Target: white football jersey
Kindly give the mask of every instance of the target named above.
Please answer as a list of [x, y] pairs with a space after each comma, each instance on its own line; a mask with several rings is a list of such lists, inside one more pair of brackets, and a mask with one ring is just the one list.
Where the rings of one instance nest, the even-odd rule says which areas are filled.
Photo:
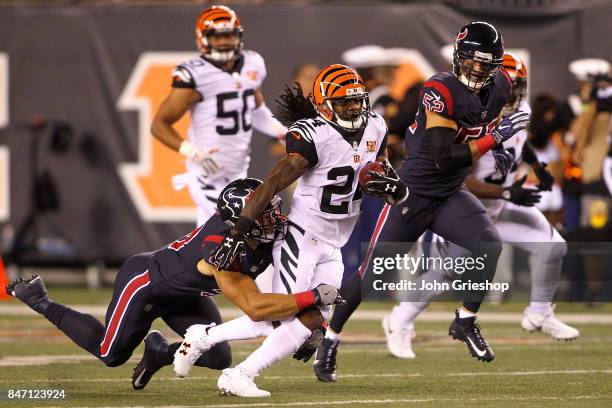
[[361, 138], [351, 142], [347, 141], [331, 124], [320, 118], [304, 119], [297, 122], [288, 129], [287, 140], [287, 150], [289, 154], [296, 152], [301, 154], [305, 151], [312, 152], [305, 155], [312, 167], [298, 180], [289, 215], [291, 220], [322, 241], [339, 248], [345, 244], [352, 232], [361, 210], [362, 192], [359, 186], [359, 172], [367, 162], [375, 161], [380, 148], [386, 142], [387, 126], [380, 115], [372, 113], [369, 117]]
[[[215, 154], [215, 158], [223, 168], [223, 175], [245, 177], [250, 161], [250, 145], [252, 134], [252, 111], [256, 105], [255, 92], [261, 85], [266, 75], [265, 61], [257, 52], [245, 50], [233, 73], [224, 71], [202, 57], [194, 58], [176, 67], [173, 73], [173, 86], [191, 88], [202, 94], [202, 100], [191, 108], [191, 122], [187, 137], [197, 146], [202, 149], [216, 147], [220, 150]], [[201, 172], [201, 167], [187, 160], [188, 171]]]
[[[491, 183], [497, 184], [503, 187], [508, 187], [512, 185], [516, 178], [516, 171], [522, 159], [523, 148], [528, 136], [526, 130], [521, 130], [510, 139], [504, 142], [503, 146], [513, 157], [513, 163], [510, 171], [504, 178], [496, 168], [493, 153], [489, 151], [477, 161], [472, 170], [472, 174], [476, 179]], [[531, 109], [527, 101], [522, 101], [518, 110], [531, 114]]]

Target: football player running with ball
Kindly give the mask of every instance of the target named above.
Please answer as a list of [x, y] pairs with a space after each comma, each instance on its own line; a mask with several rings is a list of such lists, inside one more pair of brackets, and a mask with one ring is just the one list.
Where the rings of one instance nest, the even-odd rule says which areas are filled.
[[[221, 293], [240, 308], [254, 321], [285, 319], [312, 305], [323, 306], [336, 302], [337, 290], [325, 284], [307, 292], [285, 295], [259, 292], [253, 280], [268, 267], [272, 260], [272, 248], [275, 242], [284, 239], [288, 219], [281, 213], [279, 196], [274, 196], [267, 204], [261, 215], [246, 233], [243, 256], [221, 272], [205, 262], [230, 227], [234, 225], [247, 199], [260, 184], [260, 180], [246, 178], [234, 181], [223, 190], [218, 205], [219, 212], [188, 234], [158, 250], [133, 256], [120, 267], [114, 285], [113, 297], [107, 309], [105, 326], [93, 316], [75, 310], [49, 299], [43, 280], [38, 276], [14, 281], [7, 286], [7, 292], [22, 301], [56, 326], [76, 344], [96, 357], [109, 367], [117, 367], [128, 361], [136, 347], [145, 339], [145, 353], [132, 374], [133, 389], [142, 390], [159, 369], [172, 363], [181, 343], [168, 344], [159, 331], [149, 331], [154, 320], [160, 318], [179, 335], [183, 336], [191, 325], [221, 323], [221, 316], [211, 297]], [[228, 342], [220, 342], [192, 363], [217, 370], [231, 365], [231, 352]]]
[[[491, 24], [484, 22], [472, 22], [461, 28], [455, 39], [453, 72], [437, 73], [425, 83], [419, 97], [419, 109], [414, 123], [407, 130], [405, 141], [407, 156], [398, 173], [410, 190], [410, 196], [400, 207], [385, 206], [381, 213], [365, 259], [359, 271], [344, 282], [341, 292], [347, 303], [336, 307], [325, 338], [317, 353], [314, 369], [317, 377], [322, 381], [336, 381], [336, 355], [342, 328], [362, 300], [362, 290], [372, 290], [371, 273], [365, 273], [370, 259], [379, 256], [388, 256], [377, 243], [396, 242], [413, 243], [428, 229], [469, 250], [474, 258], [483, 257], [484, 269], [463, 274], [463, 278], [478, 282], [492, 281], [501, 249], [500, 238], [481, 202], [467, 190], [463, 183], [473, 164], [490, 150], [503, 154], [503, 143], [528, 125], [529, 115], [521, 112], [499, 121], [501, 110], [511, 96], [511, 79], [501, 67], [504, 53], [502, 34]], [[475, 320], [486, 291], [470, 290], [463, 292], [464, 301], [449, 329], [449, 335], [465, 343], [471, 355], [483, 361], [492, 361], [495, 356]]]
[[[187, 173], [174, 177], [173, 182], [178, 189], [187, 185], [198, 210], [197, 225], [201, 225], [215, 213], [217, 198], [222, 188], [232, 180], [246, 177], [250, 159], [250, 144], [253, 128], [272, 137], [279, 137], [285, 134], [286, 128], [275, 119], [265, 103], [261, 88], [266, 72], [264, 60], [257, 52], [243, 49], [243, 28], [235, 12], [226, 6], [212, 6], [201, 14], [196, 23], [196, 44], [202, 55], [176, 67], [173, 72], [172, 89], [159, 108], [151, 127], [152, 134], [165, 145], [186, 157]], [[189, 111], [191, 118], [187, 141], [183, 139], [173, 126]]]
[[[338, 288], [342, 282], [343, 266], [340, 249], [348, 239], [359, 215], [363, 191], [359, 187], [358, 174], [367, 163], [373, 161], [383, 162], [386, 170], [384, 174], [373, 172], [366, 186], [367, 193], [386, 197], [387, 203], [396, 204], [403, 202], [408, 194], [406, 187], [386, 161], [386, 126], [382, 117], [370, 111], [366, 89], [359, 75], [350, 67], [334, 63], [320, 71], [314, 81], [310, 100], [304, 97], [301, 88], [287, 89], [281, 100], [280, 121], [290, 126], [286, 138], [287, 155], [276, 164], [265, 180], [248, 201], [237, 222], [208, 261], [222, 271], [231, 265], [236, 255], [243, 250], [245, 236], [271, 197], [297, 180], [297, 185], [291, 206], [289, 227], [284, 243], [277, 242], [273, 251], [274, 265], [273, 292], [285, 294], [303, 292], [324, 283]], [[296, 318], [281, 320], [278, 327], [270, 331], [263, 344], [245, 360], [234, 368], [224, 370], [217, 384], [222, 393], [250, 397], [270, 396], [269, 392], [258, 389], [253, 380], [263, 370], [296, 350], [313, 332]], [[218, 341], [236, 338], [232, 331], [248, 331], [246, 325], [229, 331], [226, 336], [216, 336], [213, 342], [202, 329], [200, 338], [193, 339], [200, 344], [212, 345]], [[330, 307], [321, 307], [319, 314], [320, 325], [330, 312]], [[296, 358], [309, 358], [308, 354], [298, 354]]]

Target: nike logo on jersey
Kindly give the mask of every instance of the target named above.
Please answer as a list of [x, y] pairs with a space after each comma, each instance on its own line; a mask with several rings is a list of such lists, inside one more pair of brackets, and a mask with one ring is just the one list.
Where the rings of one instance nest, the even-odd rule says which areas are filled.
[[471, 339], [472, 338], [467, 337], [467, 339], [471, 345], [472, 348], [476, 353], [480, 358], [486, 354], [486, 350], [482, 350], [478, 349]]

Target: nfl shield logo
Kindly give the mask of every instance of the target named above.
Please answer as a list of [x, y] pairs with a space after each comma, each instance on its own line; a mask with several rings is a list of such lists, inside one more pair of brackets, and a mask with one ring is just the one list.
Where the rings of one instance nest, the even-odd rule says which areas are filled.
[[375, 152], [376, 150], [376, 146], [377, 142], [375, 140], [373, 141], [366, 141], [366, 151], [369, 152]]

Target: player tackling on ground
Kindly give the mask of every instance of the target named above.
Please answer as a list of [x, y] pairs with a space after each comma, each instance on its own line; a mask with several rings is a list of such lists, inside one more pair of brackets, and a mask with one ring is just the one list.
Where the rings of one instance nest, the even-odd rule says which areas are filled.
[[[161, 105], [152, 123], [151, 131], [156, 138], [170, 148], [179, 152], [187, 158], [187, 173], [174, 178], [175, 186], [180, 187], [188, 185], [191, 195], [198, 208], [197, 225], [201, 225], [215, 213], [217, 198], [222, 188], [233, 180], [246, 177], [250, 159], [250, 144], [253, 128], [272, 137], [284, 135], [286, 128], [275, 119], [265, 103], [261, 88], [266, 72], [264, 60], [257, 52], [243, 49], [243, 28], [235, 12], [226, 6], [212, 6], [200, 15], [196, 24], [196, 44], [202, 55], [178, 66], [173, 70], [172, 90]], [[172, 125], [188, 112], [192, 115], [187, 140], [183, 139]]]
[[[181, 343], [168, 344], [159, 331], [153, 331], [147, 335], [154, 320], [160, 318], [179, 335], [183, 336], [190, 325], [221, 323], [219, 311], [210, 297], [222, 293], [254, 321], [285, 319], [300, 313], [305, 325], [309, 326], [309, 316], [319, 311], [311, 306], [323, 306], [333, 304], [336, 300], [337, 290], [327, 284], [305, 292], [286, 295], [278, 294], [260, 293], [253, 280], [268, 267], [272, 260], [272, 247], [276, 241], [284, 239], [287, 221], [280, 208], [280, 198], [276, 196], [268, 203], [262, 214], [245, 234], [245, 244], [240, 259], [222, 271], [212, 268], [205, 261], [230, 227], [234, 225], [247, 199], [262, 181], [248, 178], [234, 181], [222, 191], [218, 206], [219, 213], [188, 234], [158, 250], [133, 256], [120, 267], [114, 285], [113, 297], [107, 309], [105, 326], [92, 315], [82, 313], [49, 299], [42, 278], [37, 276], [27, 279], [19, 279], [7, 285], [7, 292], [22, 301], [56, 326], [74, 342], [110, 367], [120, 366], [126, 362], [140, 343], [145, 340], [145, 354], [134, 371], [132, 382], [134, 389], [143, 389], [159, 368], [172, 363]], [[231, 352], [228, 342], [219, 342], [214, 348], [200, 356], [193, 364], [214, 369], [223, 369], [231, 365]]]

